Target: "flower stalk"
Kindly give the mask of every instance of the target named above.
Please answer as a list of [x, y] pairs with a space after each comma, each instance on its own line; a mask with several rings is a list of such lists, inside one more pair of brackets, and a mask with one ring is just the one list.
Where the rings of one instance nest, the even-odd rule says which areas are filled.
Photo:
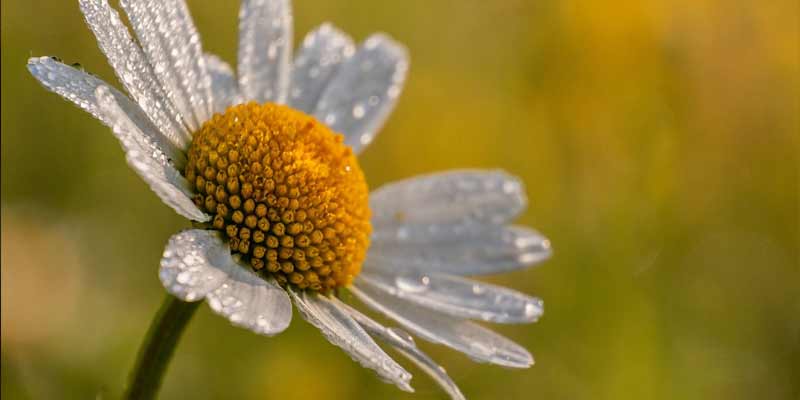
[[141, 348], [128, 385], [123, 396], [127, 400], [146, 400], [155, 398], [161, 385], [161, 381], [169, 363], [175, 348], [185, 328], [201, 302], [184, 302], [170, 295], [167, 295], [151, 324]]

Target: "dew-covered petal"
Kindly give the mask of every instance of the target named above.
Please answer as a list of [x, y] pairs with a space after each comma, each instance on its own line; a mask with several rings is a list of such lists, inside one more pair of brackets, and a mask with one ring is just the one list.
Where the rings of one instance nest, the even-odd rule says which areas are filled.
[[524, 323], [535, 322], [543, 314], [543, 304], [541, 300], [507, 288], [450, 275], [412, 271], [401, 271], [392, 273], [374, 270], [369, 272], [363, 271], [357, 278], [357, 282], [363, 282], [389, 295], [412, 302], [421, 306], [456, 317], [481, 320], [498, 323]]
[[487, 362], [499, 365], [516, 368], [526, 368], [533, 364], [533, 359], [529, 352], [519, 345], [500, 335], [472, 322], [420, 307], [412, 303], [386, 295], [366, 282], [360, 281], [348, 288], [359, 299], [370, 307], [394, 320], [413, 333], [433, 343], [440, 343], [463, 353], [479, 362]]
[[342, 64], [320, 97], [313, 115], [334, 130], [343, 134], [346, 142], [357, 153], [372, 141], [396, 103], [404, 84], [408, 68], [408, 57], [406, 49], [386, 35], [381, 33], [371, 35], [358, 49], [355, 54]]
[[181, 215], [197, 221], [205, 221], [210, 218], [197, 208], [190, 199], [191, 193], [185, 180], [174, 167], [174, 163], [183, 163], [183, 153], [176, 149], [157, 129], [138, 106], [117, 90], [107, 86], [105, 82], [91, 75], [59, 62], [49, 57], [29, 58], [28, 68], [32, 75], [36, 78], [48, 89], [71, 101], [110, 127], [122, 146], [129, 164], [163, 201]]
[[453, 400], [464, 400], [465, 398], [455, 383], [448, 375], [445, 369], [434, 361], [417, 347], [412, 337], [408, 333], [397, 328], [387, 328], [360, 312], [336, 299], [331, 299], [343, 308], [371, 335], [378, 338], [390, 345], [401, 354], [413, 362], [426, 373], [434, 379]]
[[549, 240], [535, 230], [518, 226], [462, 224], [432, 224], [375, 228], [365, 264], [365, 271], [372, 268], [388, 271], [417, 270], [460, 275], [477, 275], [501, 273], [526, 268], [550, 258], [552, 251]]
[[173, 295], [185, 301], [197, 301], [205, 297], [211, 307], [215, 312], [228, 318], [233, 324], [263, 335], [274, 335], [286, 329], [291, 321], [292, 308], [288, 295], [278, 286], [254, 274], [248, 267], [238, 264], [230, 254], [229, 246], [221, 239], [218, 232], [205, 230], [193, 229], [180, 232], [171, 237], [162, 257], [159, 276], [165, 288]]
[[219, 238], [218, 234], [212, 231], [193, 229], [183, 231], [172, 236], [165, 248], [160, 264], [159, 276], [162, 283], [169, 293], [184, 301], [196, 301], [204, 299], [206, 295], [223, 284], [229, 275], [220, 266], [224, 266], [231, 262], [230, 253]]
[[[232, 261], [227, 266], [228, 278], [224, 283], [206, 296], [209, 305], [216, 313], [225, 317], [234, 325], [248, 329], [258, 334], [271, 336], [281, 332], [287, 328], [291, 320], [292, 310], [290, 301], [285, 291], [276, 284], [256, 275], [246, 267]], [[223, 244], [226, 250], [228, 246]]]
[[206, 62], [209, 73], [211, 77], [212, 92], [214, 93], [214, 98], [213, 113], [223, 113], [228, 106], [234, 105], [240, 103], [238, 86], [232, 69], [228, 64], [215, 55], [211, 54], [205, 54]]
[[210, 117], [214, 101], [211, 91], [211, 79], [206, 66], [206, 60], [203, 54], [200, 38], [184, 0], [121, 0], [120, 3], [127, 14], [131, 24], [156, 75], [167, 96], [182, 116], [190, 131], [194, 131]]
[[136, 173], [141, 177], [164, 203], [174, 209], [179, 214], [194, 221], [206, 221], [211, 218], [196, 207], [191, 198], [191, 193], [188, 183], [173, 166], [168, 158], [151, 139], [152, 135], [148, 135], [143, 132], [149, 129], [154, 129], [138, 107], [117, 91], [105, 86], [99, 86], [95, 91], [95, 96], [97, 103], [97, 112], [105, 123], [111, 127], [114, 134], [118, 139], [125, 153], [127, 162]]
[[339, 304], [324, 296], [315, 293], [303, 292], [299, 294], [289, 290], [296, 306], [306, 320], [319, 329], [331, 343], [343, 349], [352, 358], [364, 367], [375, 370], [381, 378], [398, 386], [402, 391], [414, 392], [409, 383], [411, 375], [387, 355], [352, 317]]
[[293, 23], [290, 0], [242, 0], [239, 15], [239, 41], [237, 66], [239, 86], [245, 101], [253, 100], [259, 103], [272, 102], [285, 103], [289, 86], [292, 47]]
[[[31, 57], [27, 64], [28, 71], [47, 89], [65, 98], [110, 127], [111, 123], [104, 113], [100, 111], [95, 94], [97, 88], [103, 86], [109, 87], [109, 91], [115, 96], [123, 100], [126, 96], [95, 76], [71, 66], [67, 66], [55, 57]], [[129, 99], [128, 103], [133, 104]]]
[[151, 122], [138, 105], [134, 103], [123, 94], [98, 78], [74, 67], [65, 65], [52, 57], [38, 57], [28, 59], [28, 68], [31, 74], [47, 89], [60, 95], [83, 109], [108, 126], [112, 126], [113, 121], [109, 120], [108, 116], [100, 111], [95, 92], [101, 86], [109, 87], [109, 92], [139, 127], [142, 135], [145, 135], [148, 141], [157, 147], [159, 151], [165, 154], [175, 163], [182, 163], [185, 159], [183, 152], [174, 146]]
[[292, 67], [291, 82], [288, 103], [293, 108], [309, 113], [314, 111], [321, 94], [328, 85], [341, 63], [355, 53], [355, 47], [351, 38], [329, 23], [325, 23], [313, 31], [308, 33], [304, 39]]
[[112, 8], [106, 0], [80, 0], [80, 6], [88, 26], [96, 36], [100, 48], [106, 56], [115, 73], [126, 89], [160, 131], [176, 146], [181, 149], [186, 149], [191, 139], [191, 134], [182, 123], [182, 119], [166, 96], [155, 74], [138, 44], [134, 42], [127, 28], [122, 22], [117, 11]]
[[494, 170], [454, 170], [445, 172], [419, 176], [385, 185], [372, 192], [370, 196], [370, 204], [373, 226], [377, 229], [418, 225], [453, 224], [501, 224], [509, 221], [518, 215], [526, 207], [526, 198], [522, 183], [516, 178], [502, 171]]

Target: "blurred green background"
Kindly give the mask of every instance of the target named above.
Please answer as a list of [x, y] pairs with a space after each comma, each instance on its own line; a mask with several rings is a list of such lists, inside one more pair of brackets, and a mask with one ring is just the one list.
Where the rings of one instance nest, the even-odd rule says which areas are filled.
[[[798, 190], [800, 79], [797, 1], [666, 0], [601, 2], [586, 0], [553, 1], [297, 0], [294, 6], [296, 43], [314, 26], [329, 20], [362, 41], [372, 31], [384, 30], [409, 46], [412, 59], [409, 81], [394, 114], [361, 159], [371, 187], [424, 172], [463, 167], [503, 168], [524, 178], [531, 205], [520, 221], [544, 232], [554, 243], [555, 258], [537, 268], [489, 279], [543, 297], [547, 313], [537, 325], [499, 326], [497, 330], [530, 348], [538, 363], [526, 371], [474, 364], [464, 356], [438, 346], [422, 345], [445, 366], [470, 399], [800, 399], [800, 286]], [[2, 1], [2, 397], [8, 399], [90, 398], [101, 392], [111, 399], [120, 393], [145, 330], [165, 294], [157, 278], [158, 261], [167, 238], [188, 223], [161, 203], [126, 165], [118, 143], [101, 123], [39, 86], [24, 68], [29, 56], [57, 55], [117, 84], [80, 15], [77, 1]], [[204, 306], [189, 327], [164, 384], [163, 398], [366, 399], [441, 399], [445, 396], [427, 377], [409, 365], [418, 394], [405, 395], [350, 360], [298, 316], [286, 333], [267, 339], [234, 327]], [[207, 49], [235, 65], [238, 1], [188, 1]]]

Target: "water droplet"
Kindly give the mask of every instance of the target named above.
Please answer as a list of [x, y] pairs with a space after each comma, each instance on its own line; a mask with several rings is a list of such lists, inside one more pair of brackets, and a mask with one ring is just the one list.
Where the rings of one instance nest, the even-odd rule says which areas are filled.
[[188, 284], [190, 281], [191, 277], [191, 273], [184, 271], [185, 272], [181, 272], [177, 275], [176, 280], [179, 283], [184, 284]]
[[395, 283], [397, 288], [405, 292], [412, 293], [421, 293], [427, 291], [428, 289], [429, 278], [426, 275], [419, 279], [415, 277], [409, 277], [399, 276], [395, 278]]
[[366, 49], [373, 49], [379, 44], [379, 40], [378, 37], [371, 37], [366, 41], [364, 45]]
[[542, 309], [532, 302], [529, 302], [525, 304], [524, 310], [524, 314], [525, 318], [529, 320], [536, 321], [542, 314]]
[[365, 109], [363, 105], [361, 104], [357, 104], [352, 108], [352, 113], [354, 118], [359, 119], [363, 118], [365, 114]]
[[388, 333], [394, 336], [399, 339], [404, 341], [412, 345], [414, 344], [414, 340], [412, 336], [410, 334], [403, 330], [399, 328], [393, 327], [389, 327], [391, 328], [387, 328]]

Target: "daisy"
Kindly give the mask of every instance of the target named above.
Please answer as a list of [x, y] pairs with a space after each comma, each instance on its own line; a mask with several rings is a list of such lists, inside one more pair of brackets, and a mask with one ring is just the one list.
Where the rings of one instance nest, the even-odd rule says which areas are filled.
[[[127, 95], [92, 75], [50, 57], [31, 58], [28, 70], [48, 89], [68, 99], [109, 126], [122, 145], [129, 165], [167, 205], [194, 223], [194, 227], [171, 236], [160, 264], [159, 280], [180, 305], [205, 299], [212, 310], [237, 325], [263, 335], [275, 335], [288, 327], [293, 306], [330, 341], [360, 363], [403, 390], [411, 391], [411, 375], [372, 341], [375, 336], [417, 364], [455, 399], [464, 397], [443, 369], [418, 349], [410, 334], [453, 348], [476, 360], [519, 369], [534, 363], [526, 349], [474, 322], [534, 323], [543, 313], [542, 301], [519, 292], [463, 277], [518, 270], [550, 257], [550, 243], [536, 231], [510, 224], [527, 206], [523, 186], [518, 179], [501, 171], [459, 170], [411, 178], [369, 191], [356, 156], [371, 142], [399, 98], [409, 63], [405, 48], [384, 34], [374, 34], [356, 47], [350, 37], [326, 23], [307, 35], [292, 59], [292, 19], [289, 0], [243, 0], [239, 16], [239, 43], [236, 75], [220, 58], [203, 52], [199, 36], [183, 0], [121, 0], [121, 4], [135, 33], [136, 41], [107, 0], [79, 0], [81, 11]], [[339, 299], [345, 292], [398, 323], [406, 330], [384, 326]]]

